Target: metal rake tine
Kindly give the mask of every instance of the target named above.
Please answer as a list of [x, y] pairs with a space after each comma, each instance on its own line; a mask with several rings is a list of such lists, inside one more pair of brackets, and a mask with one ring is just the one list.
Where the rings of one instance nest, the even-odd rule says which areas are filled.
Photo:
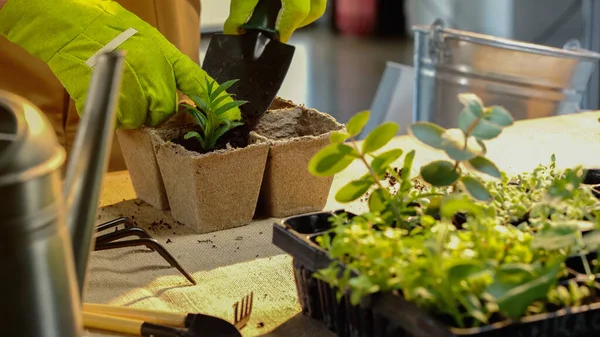
[[96, 244], [95, 249], [96, 251], [138, 246], [145, 246], [148, 248], [153, 248], [157, 252], [173, 267], [174, 267], [183, 274], [186, 279], [195, 285], [197, 284], [191, 275], [186, 271], [183, 268], [175, 258], [159, 243], [155, 239], [144, 238], [129, 240], [121, 241], [103, 242]]
[[[234, 324], [238, 329], [242, 329], [248, 322], [252, 312], [253, 298], [253, 291], [251, 294], [246, 296], [240, 301], [235, 302], [234, 307], [235, 311], [234, 312]], [[239, 307], [241, 303], [241, 308]]]
[[126, 217], [121, 217], [110, 221], [101, 224], [96, 227], [96, 232], [100, 232], [119, 225], [124, 225], [125, 228], [130, 228], [134, 227], [132, 220]]
[[239, 303], [240, 302], [236, 301], [233, 306], [234, 308], [234, 324], [237, 324], [239, 321], [238, 311], [239, 307]]
[[250, 316], [252, 312], [253, 302], [253, 293], [252, 291], [250, 295], [246, 297], [246, 305], [245, 316], [248, 317]]

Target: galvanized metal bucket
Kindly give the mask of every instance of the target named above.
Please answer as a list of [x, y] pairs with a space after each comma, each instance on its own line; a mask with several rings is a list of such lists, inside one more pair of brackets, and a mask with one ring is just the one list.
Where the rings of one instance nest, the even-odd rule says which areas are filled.
[[430, 26], [414, 26], [415, 40], [414, 62], [415, 70], [415, 86], [413, 108], [414, 119], [418, 121], [431, 121], [445, 127], [456, 127], [462, 107], [456, 98], [459, 93], [472, 92], [480, 96], [486, 105], [501, 105], [508, 109], [517, 120], [552, 116], [577, 112], [591, 75], [600, 59], [600, 54], [581, 49], [577, 40], [571, 40], [561, 49], [532, 44], [486, 35], [445, 28], [442, 21], [438, 19]]

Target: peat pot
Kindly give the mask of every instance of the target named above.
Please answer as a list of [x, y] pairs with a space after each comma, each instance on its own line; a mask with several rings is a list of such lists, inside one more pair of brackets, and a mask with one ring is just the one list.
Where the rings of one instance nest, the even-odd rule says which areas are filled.
[[245, 147], [224, 149], [206, 153], [191, 151], [171, 140], [177, 139], [187, 132], [193, 130], [195, 125], [186, 125], [182, 127], [155, 129], [150, 131], [157, 161], [164, 185], [173, 218], [190, 227], [197, 233], [204, 233], [227, 229], [247, 224], [253, 220], [269, 149], [269, 144], [250, 144]]
[[[127, 169], [137, 198], [160, 210], [169, 210], [169, 205], [168, 200], [152, 142], [152, 131], [155, 128], [145, 127], [131, 130], [123, 129], [117, 129], [116, 132]], [[184, 113], [178, 113], [170, 119], [158, 129], [173, 127], [183, 124], [184, 118]]]
[[259, 209], [260, 213], [267, 216], [280, 218], [292, 215], [322, 210], [326, 204], [334, 177], [317, 177], [309, 173], [308, 168], [309, 161], [319, 151], [330, 143], [329, 138], [332, 131], [344, 130], [345, 126], [337, 122], [333, 117], [328, 114], [304, 107], [278, 97], [256, 126], [254, 136], [258, 142], [269, 144], [270, 148], [259, 200]]

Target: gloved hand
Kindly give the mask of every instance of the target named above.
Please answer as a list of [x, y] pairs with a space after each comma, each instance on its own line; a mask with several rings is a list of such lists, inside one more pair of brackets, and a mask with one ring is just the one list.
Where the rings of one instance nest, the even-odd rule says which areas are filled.
[[[280, 41], [286, 43], [289, 39], [296, 29], [303, 27], [315, 21], [323, 15], [326, 9], [326, 0], [281, 0], [282, 6], [275, 29], [279, 32]], [[239, 27], [246, 23], [252, 15], [253, 11], [260, 0], [231, 0], [230, 10], [230, 14], [224, 25], [224, 34], [239, 34]]]
[[[35, 56], [46, 62], [74, 100], [79, 114], [83, 111], [94, 62], [94, 55], [102, 49], [126, 51], [125, 63], [117, 116], [117, 128], [137, 128], [143, 125], [158, 126], [177, 111], [178, 100], [177, 89], [187, 96], [197, 95], [205, 99], [206, 77], [213, 81], [198, 65], [174, 46], [155, 28], [111, 0], [9, 0], [0, 11], [0, 33]], [[240, 119], [240, 109], [234, 109], [227, 113], [230, 119]]]

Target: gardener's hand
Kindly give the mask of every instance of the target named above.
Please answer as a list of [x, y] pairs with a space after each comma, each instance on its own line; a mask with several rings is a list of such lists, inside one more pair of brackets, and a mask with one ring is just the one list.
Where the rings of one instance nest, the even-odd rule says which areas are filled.
[[[281, 0], [282, 6], [275, 29], [279, 32], [280, 39], [283, 43], [287, 42], [296, 29], [303, 27], [315, 21], [323, 15], [326, 9], [326, 0]], [[259, 0], [231, 0], [230, 10], [230, 14], [224, 25], [224, 34], [239, 34], [239, 27], [246, 23], [251, 16]]]
[[[177, 89], [187, 96], [196, 95], [204, 98], [206, 73], [194, 62], [174, 46], [156, 29], [119, 5], [114, 0], [9, 0], [0, 11], [0, 33], [46, 63], [76, 101], [77, 110], [82, 113], [96, 53], [102, 50], [126, 50], [126, 57], [117, 116], [118, 128], [137, 128], [143, 125], [155, 126], [162, 123], [176, 112], [178, 102]], [[233, 120], [239, 118], [239, 108], [228, 113]]]

